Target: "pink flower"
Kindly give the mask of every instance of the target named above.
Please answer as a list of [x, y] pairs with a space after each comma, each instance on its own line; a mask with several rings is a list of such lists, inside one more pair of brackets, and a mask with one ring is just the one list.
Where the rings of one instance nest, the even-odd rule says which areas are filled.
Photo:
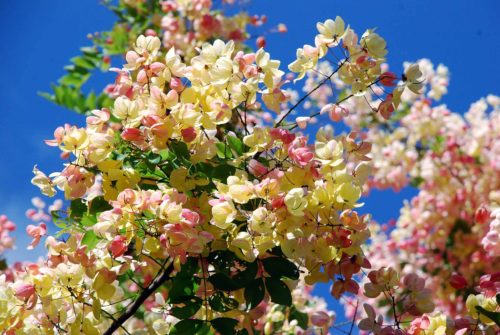
[[349, 112], [345, 107], [339, 106], [335, 104], [327, 104], [321, 109], [320, 114], [328, 113], [329, 116], [332, 121], [337, 122], [341, 121], [344, 117], [348, 116]]
[[182, 209], [182, 216], [184, 220], [184, 222], [188, 224], [189, 226], [194, 227], [199, 224], [200, 217], [198, 213], [188, 209]]
[[361, 320], [358, 326], [361, 330], [370, 331], [376, 334], [380, 333], [381, 329], [381, 325], [383, 324], [383, 318], [380, 314], [377, 318], [377, 316], [373, 307], [367, 304], [364, 304], [363, 306], [367, 315], [367, 317]]
[[295, 148], [291, 147], [289, 150], [289, 155], [292, 160], [299, 165], [299, 166], [304, 167], [314, 158], [314, 154], [311, 150], [311, 149], [307, 147], [303, 147]]
[[392, 96], [390, 93], [383, 102], [381, 102], [378, 108], [378, 111], [383, 118], [387, 120], [388, 119], [389, 119], [391, 115], [394, 111], [394, 106], [392, 100]]
[[270, 134], [272, 138], [276, 140], [280, 140], [285, 144], [289, 144], [295, 140], [296, 135], [292, 133], [287, 130], [278, 128], [274, 128], [270, 130]]
[[350, 279], [346, 279], [346, 280], [341, 279], [336, 281], [335, 282], [332, 286], [330, 291], [331, 295], [337, 299], [340, 299], [340, 296], [345, 292], [349, 292], [355, 294], [357, 294], [359, 289], [359, 285], [354, 280]]
[[31, 250], [32, 249], [38, 245], [42, 236], [46, 235], [47, 231], [47, 228], [45, 223], [41, 222], [38, 226], [32, 225], [28, 225], [26, 229], [27, 234], [33, 238], [32, 242], [30, 244], [27, 249]]
[[311, 322], [314, 326], [319, 327], [329, 326], [332, 320], [330, 316], [326, 312], [319, 310], [321, 311], [315, 311], [310, 317]]

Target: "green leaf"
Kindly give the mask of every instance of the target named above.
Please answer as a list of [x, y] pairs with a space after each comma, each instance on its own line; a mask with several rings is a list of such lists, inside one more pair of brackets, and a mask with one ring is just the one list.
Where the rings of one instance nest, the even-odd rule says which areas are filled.
[[196, 294], [199, 284], [200, 279], [193, 275], [198, 271], [198, 264], [197, 259], [189, 258], [187, 262], [181, 266], [181, 270], [177, 274], [172, 281], [172, 286], [169, 292], [168, 303], [173, 304], [181, 303], [185, 301], [186, 297], [190, 297]]
[[157, 153], [150, 152], [147, 156], [149, 163], [153, 164], [157, 164], [160, 163], [162, 158], [160, 154], [155, 154]]
[[80, 50], [81, 51], [85, 54], [88, 55], [98, 55], [98, 51], [95, 47], [91, 46], [86, 46], [88, 47], [81, 47]]
[[205, 321], [201, 320], [193, 319], [186, 319], [176, 323], [169, 332], [169, 335], [195, 335], [210, 334], [210, 328]]
[[265, 287], [264, 282], [262, 278], [257, 278], [252, 281], [244, 290], [244, 296], [246, 301], [247, 307], [250, 310], [256, 307], [263, 300], [265, 293]]
[[271, 277], [266, 277], [265, 280], [265, 285], [268, 292], [271, 297], [271, 301], [278, 304], [289, 306], [291, 306], [292, 302], [292, 298], [290, 290], [286, 284], [281, 280], [277, 278]]
[[290, 310], [288, 321], [296, 320], [299, 326], [303, 329], [307, 329], [308, 325], [308, 315], [305, 313], [298, 311], [293, 305]]
[[219, 250], [210, 253], [208, 257], [209, 263], [215, 267], [215, 271], [218, 272], [229, 273], [228, 269], [234, 266], [234, 262], [236, 261], [236, 257], [231, 251], [227, 250]]
[[87, 110], [93, 110], [97, 108], [97, 97], [93, 91], [91, 92], [90, 92], [86, 98], [85, 102], [85, 106]]
[[192, 316], [201, 308], [203, 301], [200, 297], [192, 296], [188, 298], [187, 297], [186, 301], [182, 302], [182, 306], [176, 306], [171, 309], [171, 314], [176, 317], [180, 319], [186, 319]]
[[265, 270], [273, 277], [282, 278], [280, 277], [285, 277], [296, 280], [298, 279], [300, 274], [298, 269], [296, 265], [292, 262], [284, 258], [278, 257], [270, 257], [262, 260], [263, 265]]
[[417, 188], [425, 181], [423, 177], [418, 176], [414, 178], [410, 181], [410, 185], [416, 188]]
[[87, 246], [89, 248], [87, 249], [91, 249], [95, 248], [95, 247], [99, 241], [99, 239], [96, 235], [93, 230], [88, 230], [84, 235], [81, 242], [82, 244]]
[[82, 73], [75, 72], [71, 72], [66, 75], [60, 78], [58, 81], [61, 85], [80, 87], [90, 78], [90, 73], [80, 74]]
[[111, 204], [110, 206], [107, 200], [105, 200], [103, 196], [100, 196], [95, 198], [90, 202], [89, 207], [89, 213], [92, 214], [98, 214], [104, 211], [106, 211], [112, 209], [112, 208]]
[[81, 225], [89, 227], [94, 225], [98, 222], [97, 221], [96, 215], [88, 214], [85, 213], [81, 220]]
[[70, 208], [70, 217], [73, 219], [81, 219], [87, 211], [87, 206], [84, 201], [80, 199], [76, 199], [71, 201]]
[[208, 298], [209, 303], [212, 309], [219, 312], [226, 312], [232, 310], [233, 310], [239, 307], [239, 302], [236, 300], [232, 298], [228, 297], [222, 292], [215, 292], [213, 295]]
[[182, 158], [186, 160], [189, 160], [190, 156], [188, 147], [187, 147], [186, 143], [183, 142], [173, 141], [169, 146], [170, 149], [175, 153], [178, 158]]
[[1, 260], [0, 258], [0, 271], [3, 271], [7, 269], [8, 268], [6, 260], [2, 258]]
[[95, 68], [96, 66], [94, 62], [88, 58], [84, 56], [78, 56], [70, 59], [70, 61], [76, 65], [76, 66], [81, 67], [85, 69], [91, 70]]
[[234, 319], [230, 318], [220, 317], [222, 318], [218, 318], [211, 320], [211, 324], [214, 329], [222, 335], [231, 335], [235, 334], [236, 330], [235, 329], [238, 324], [238, 321]]
[[229, 159], [233, 158], [232, 152], [227, 144], [223, 142], [218, 142], [214, 145], [216, 145], [217, 152], [217, 156], [222, 159]]
[[485, 316], [493, 321], [494, 321], [497, 326], [500, 326], [500, 312], [495, 312], [489, 311], [480, 306], [475, 306], [476, 309], [478, 313]]
[[242, 141], [238, 138], [233, 136], [228, 136], [226, 137], [230, 148], [233, 150], [240, 156], [243, 154], [243, 145]]
[[215, 274], [209, 277], [208, 279], [213, 286], [217, 289], [224, 291], [233, 291], [241, 288], [241, 286], [236, 282], [228, 276], [222, 273], [215, 273]]
[[247, 267], [245, 269], [234, 276], [233, 275], [233, 280], [240, 284], [243, 287], [245, 287], [253, 281], [257, 275], [258, 267], [257, 261], [256, 261], [252, 263], [248, 263]]
[[43, 98], [52, 102], [55, 102], [56, 99], [54, 95], [47, 92], [37, 92], [37, 93], [40, 97], [44, 97]]

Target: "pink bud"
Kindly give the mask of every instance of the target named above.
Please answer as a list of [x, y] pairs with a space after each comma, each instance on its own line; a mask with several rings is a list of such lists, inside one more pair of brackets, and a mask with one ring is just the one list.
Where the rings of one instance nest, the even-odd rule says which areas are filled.
[[333, 105], [331, 109], [329, 111], [329, 116], [332, 121], [337, 122], [341, 121], [344, 117], [348, 115], [348, 110], [345, 108], [337, 105]]
[[297, 126], [301, 129], [305, 129], [307, 126], [308, 121], [309, 123], [310, 117], [297, 117], [296, 120]]
[[149, 67], [150, 70], [154, 73], [158, 73], [164, 69], [165, 67], [165, 65], [163, 63], [159, 62], [153, 62]]
[[385, 72], [381, 74], [379, 78], [382, 85], [387, 86], [394, 86], [396, 85], [395, 81], [397, 80], [397, 76], [394, 73], [390, 72]]
[[194, 128], [192, 127], [188, 127], [190, 128], [182, 129], [181, 132], [182, 136], [184, 141], [190, 143], [188, 142], [192, 142], [195, 138], [196, 139], [197, 134]]
[[490, 212], [483, 206], [482, 206], [478, 208], [475, 213], [475, 222], [481, 224], [482, 224], [486, 223], [490, 216]]
[[126, 238], [126, 237], [119, 235], [121, 236], [116, 236], [108, 246], [108, 250], [112, 253], [113, 257], [118, 257], [122, 255], [127, 251]]
[[177, 91], [175, 92], [180, 92], [184, 89], [184, 85], [182, 83], [181, 79], [176, 77], [172, 77], [170, 83], [170, 87], [171, 89]]
[[126, 128], [121, 134], [122, 139], [123, 139], [127, 141], [139, 142], [144, 140], [144, 136], [142, 133], [142, 131], [136, 128]]
[[264, 175], [268, 172], [268, 170], [263, 164], [258, 161], [254, 159], [251, 159], [248, 166], [250, 172], [255, 176], [258, 177]]
[[266, 40], [264, 36], [259, 36], [256, 40], [256, 44], [258, 48], [264, 48], [266, 45]]
[[288, 30], [287, 31], [287, 26], [284, 24], [282, 23], [278, 25], [278, 32], [282, 33], [286, 33]]
[[34, 293], [35, 295], [35, 289], [34, 285], [30, 284], [22, 284], [16, 288], [15, 291], [15, 295], [19, 298], [27, 299], [31, 297]]
[[450, 278], [449, 282], [452, 287], [458, 290], [458, 289], [462, 289], [468, 286], [467, 280], [461, 275], [456, 273], [455, 272]]

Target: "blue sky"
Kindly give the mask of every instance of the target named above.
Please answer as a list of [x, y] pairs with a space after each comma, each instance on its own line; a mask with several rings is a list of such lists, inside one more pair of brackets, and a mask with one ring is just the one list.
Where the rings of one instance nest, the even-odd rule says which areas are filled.
[[[40, 193], [30, 183], [32, 166], [37, 163], [44, 172], [58, 171], [61, 167], [57, 150], [44, 145], [43, 140], [51, 138], [55, 128], [65, 123], [82, 123], [83, 118], [54, 105], [37, 96], [38, 91], [48, 90], [51, 83], [64, 73], [62, 68], [70, 57], [77, 55], [79, 47], [88, 44], [87, 33], [110, 28], [115, 17], [95, 0], [72, 0], [31, 1], [1, 0], [0, 5], [0, 39], [3, 45], [0, 57], [3, 73], [0, 83], [1, 112], [0, 131], [0, 190], [0, 213], [6, 214], [18, 224], [18, 249], [7, 254], [9, 261], [37, 258], [39, 252], [28, 252], [24, 249], [28, 242], [24, 232], [26, 223], [24, 212], [30, 205], [30, 199]], [[313, 43], [316, 22], [339, 15], [358, 32], [374, 27], [387, 40], [389, 51], [389, 62], [393, 70], [400, 70], [402, 62], [426, 58], [449, 67], [451, 74], [449, 93], [443, 100], [453, 111], [464, 112], [473, 101], [490, 93], [500, 94], [497, 81], [500, 74], [500, 26], [498, 19], [500, 4], [497, 0], [472, 1], [468, 0], [383, 0], [378, 1], [356, 0], [255, 0], [245, 8], [252, 14], [267, 14], [270, 26], [285, 22], [289, 32], [285, 35], [276, 34], [268, 36], [267, 49], [275, 59], [282, 59], [283, 68], [295, 57], [295, 49], [306, 43]], [[391, 192], [374, 192], [366, 205], [366, 210], [371, 211], [378, 222], [397, 217], [403, 198], [411, 197], [412, 191], [404, 191], [396, 195]], [[114, 77], [108, 74], [95, 81], [96, 87], [102, 87]], [[328, 297], [326, 288], [322, 287], [317, 292]]]

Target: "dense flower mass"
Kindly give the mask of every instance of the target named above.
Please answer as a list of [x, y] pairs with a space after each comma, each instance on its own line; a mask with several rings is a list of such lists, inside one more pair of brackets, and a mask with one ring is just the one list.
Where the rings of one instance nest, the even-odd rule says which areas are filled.
[[[339, 17], [318, 23], [314, 46], [304, 44], [288, 69], [305, 81], [303, 97], [292, 87], [293, 74], [286, 74], [265, 49], [265, 38], [259, 36], [255, 52], [245, 42], [248, 28], [262, 26], [267, 18], [241, 13], [228, 16], [209, 0], [123, 1], [111, 8], [121, 16], [112, 31], [91, 36], [95, 46], [84, 48], [48, 99], [86, 115], [84, 127], [66, 124], [56, 129], [47, 144], [61, 150], [62, 170], [48, 175], [35, 167], [32, 181], [46, 197], [63, 196], [46, 210], [44, 201], [36, 197], [26, 215], [34, 222], [26, 227], [31, 249], [43, 241], [48, 255], [36, 263], [14, 264], [0, 275], [0, 330], [6, 334], [325, 334], [340, 327], [322, 299], [310, 295], [314, 283], [330, 283], [332, 296], [347, 302], [351, 333], [356, 319], [361, 330], [378, 334], [416, 334], [493, 333], [498, 330], [500, 276], [498, 272], [500, 190], [499, 98], [491, 96], [479, 102], [463, 117], [431, 102], [447, 92], [447, 69], [424, 60], [407, 65], [400, 76], [388, 70], [386, 41], [372, 29], [359, 35]], [[401, 189], [410, 183], [419, 189], [418, 195], [402, 209], [400, 217], [387, 233], [359, 210], [361, 197], [375, 187]], [[125, 54], [122, 67], [109, 69], [118, 77], [98, 96], [80, 90], [94, 67], [108, 68], [112, 55]], [[332, 125], [321, 127], [314, 133], [307, 127], [327, 115], [334, 122], [344, 121], [351, 131], [335, 135]], [[16, 225], [0, 216], [0, 251], [14, 245], [8, 234]], [[60, 229], [49, 235], [50, 220]], [[312, 111], [298, 114], [301, 107]], [[286, 32], [282, 24], [275, 31]]]

